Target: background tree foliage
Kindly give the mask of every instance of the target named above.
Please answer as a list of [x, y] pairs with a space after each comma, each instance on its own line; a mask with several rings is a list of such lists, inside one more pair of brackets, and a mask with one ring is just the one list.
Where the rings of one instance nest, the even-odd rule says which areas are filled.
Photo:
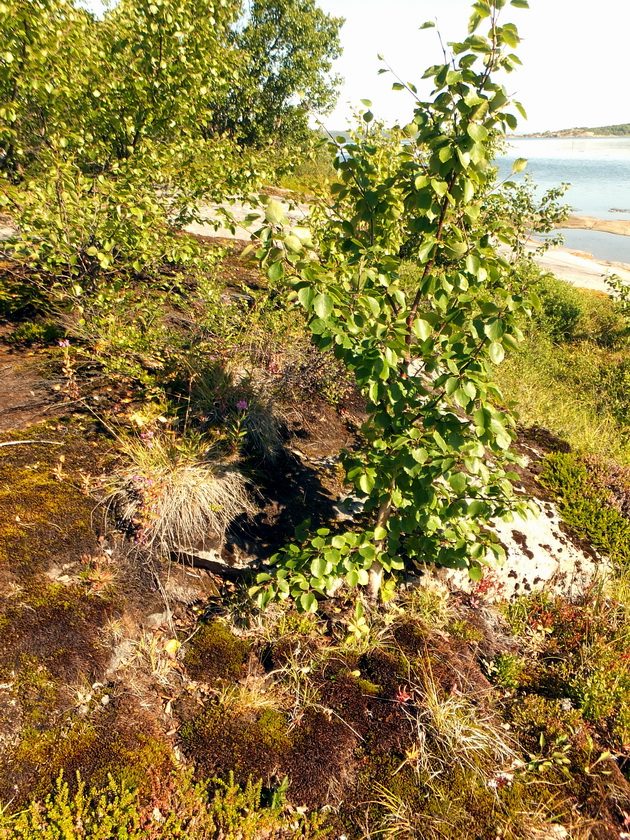
[[99, 18], [69, 0], [6, 0], [0, 3], [0, 173], [6, 179], [0, 200], [19, 224], [21, 236], [7, 248], [13, 256], [55, 275], [55, 282], [91, 278], [102, 271], [153, 272], [160, 264], [189, 265], [200, 257], [198, 248], [172, 234], [197, 217], [201, 200], [217, 202], [256, 187], [268, 174], [272, 159], [256, 147], [263, 141], [291, 145], [303, 137], [309, 110], [327, 107], [334, 97], [334, 83], [329, 77], [330, 62], [337, 53], [339, 20], [328, 17], [311, 2], [302, 7], [291, 0], [261, 0], [245, 11], [240, 0], [121, 0]]
[[307, 128], [308, 114], [314, 111], [324, 113], [330, 109], [335, 100], [340, 77], [331, 74], [332, 63], [341, 53], [339, 33], [343, 20], [326, 15], [313, 0], [252, 0], [234, 34], [234, 43], [243, 61], [243, 70], [238, 84], [233, 87], [226, 102], [218, 106], [210, 129], [229, 132], [245, 143], [259, 143], [270, 140], [276, 143], [303, 136]]

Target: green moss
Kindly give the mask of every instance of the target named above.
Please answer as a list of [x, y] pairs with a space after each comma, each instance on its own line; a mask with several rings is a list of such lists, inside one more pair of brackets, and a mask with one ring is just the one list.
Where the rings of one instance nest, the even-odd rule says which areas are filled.
[[93, 527], [94, 504], [79, 488], [81, 471], [94, 466], [95, 450], [91, 444], [77, 438], [63, 439], [56, 431], [42, 427], [35, 427], [16, 435], [3, 436], [6, 441], [16, 437], [20, 439], [47, 439], [60, 440], [61, 446], [29, 444], [0, 448], [0, 569], [4, 567], [21, 576], [34, 574], [58, 561], [66, 563], [79, 560], [82, 556], [95, 553], [99, 549]]
[[236, 680], [242, 675], [243, 667], [248, 655], [249, 647], [247, 642], [233, 634], [222, 622], [217, 620], [202, 625], [192, 639], [185, 653], [184, 662], [188, 672], [193, 679], [211, 682], [215, 680]]
[[612, 561], [620, 565], [630, 565], [630, 520], [623, 516], [613, 505], [609, 494], [591, 481], [588, 469], [578, 456], [571, 453], [553, 453], [545, 458], [540, 475], [540, 482], [557, 496], [561, 516], [581, 536], [588, 539], [593, 545], [608, 555]]
[[373, 697], [377, 697], [381, 692], [381, 687], [375, 683], [369, 680], [361, 678], [356, 678], [356, 683], [358, 688], [362, 694]]
[[145, 794], [149, 793], [155, 780], [168, 773], [172, 766], [171, 748], [161, 737], [153, 721], [127, 699], [114, 700], [104, 707], [97, 698], [88, 714], [60, 715], [53, 708], [50, 720], [45, 721], [38, 715], [32, 717], [22, 729], [18, 743], [0, 758], [0, 801], [12, 800], [17, 806], [31, 797], [39, 797], [47, 794], [54, 779], [61, 773], [72, 783], [78, 773], [90, 784], [106, 784], [109, 773]]
[[263, 779], [267, 784], [283, 765], [283, 760], [292, 745], [285, 716], [276, 710], [267, 708], [259, 711], [242, 709], [236, 707], [215, 705], [207, 709], [197, 717], [185, 723], [180, 730], [180, 736], [185, 750], [194, 760], [200, 772], [206, 776], [218, 775], [224, 777], [232, 770], [237, 781], [244, 783], [250, 778]]
[[465, 641], [474, 643], [482, 641], [484, 636], [482, 631], [470, 622], [464, 619], [453, 619], [447, 627], [449, 634], [455, 638]]

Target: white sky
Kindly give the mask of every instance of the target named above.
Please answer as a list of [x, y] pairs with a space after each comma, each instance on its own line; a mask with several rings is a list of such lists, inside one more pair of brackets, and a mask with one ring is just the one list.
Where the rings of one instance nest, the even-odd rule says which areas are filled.
[[[504, 20], [517, 23], [523, 42], [517, 51], [524, 65], [507, 78], [508, 91], [517, 94], [528, 112], [529, 122], [520, 122], [518, 132], [630, 122], [629, 70], [630, 42], [630, 0], [530, 0], [530, 10], [508, 8], [503, 12]], [[376, 74], [380, 65], [377, 56], [380, 52], [405, 80], [418, 83], [426, 67], [442, 60], [435, 30], [417, 31], [424, 20], [436, 18], [446, 40], [460, 39], [466, 34], [471, 0], [319, 0], [319, 5], [328, 12], [347, 19], [342, 34], [344, 53], [335, 68], [345, 79], [336, 110], [323, 121], [329, 128], [341, 130], [347, 125], [352, 109], [363, 98], [372, 99], [375, 115], [389, 123], [398, 120], [408, 121], [412, 112], [412, 104], [406, 93], [391, 91], [392, 76]]]

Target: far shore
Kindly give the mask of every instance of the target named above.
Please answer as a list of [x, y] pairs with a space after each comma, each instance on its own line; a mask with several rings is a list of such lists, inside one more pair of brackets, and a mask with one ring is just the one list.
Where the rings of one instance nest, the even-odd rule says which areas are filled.
[[565, 220], [557, 225], [561, 228], [567, 228], [589, 230], [597, 231], [626, 236], [630, 236], [630, 218], [612, 219], [603, 219], [587, 216], [575, 215], [571, 215]]

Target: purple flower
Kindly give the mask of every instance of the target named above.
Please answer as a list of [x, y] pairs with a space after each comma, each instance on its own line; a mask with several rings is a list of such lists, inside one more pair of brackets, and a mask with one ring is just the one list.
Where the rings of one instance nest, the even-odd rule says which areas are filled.
[[58, 343], [60, 347], [65, 348], [70, 346], [70, 343], [68, 339], [63, 339], [58, 341]]
[[248, 408], [248, 403], [246, 400], [242, 399], [236, 403], [236, 406], [237, 410], [242, 411], [246, 411]]

